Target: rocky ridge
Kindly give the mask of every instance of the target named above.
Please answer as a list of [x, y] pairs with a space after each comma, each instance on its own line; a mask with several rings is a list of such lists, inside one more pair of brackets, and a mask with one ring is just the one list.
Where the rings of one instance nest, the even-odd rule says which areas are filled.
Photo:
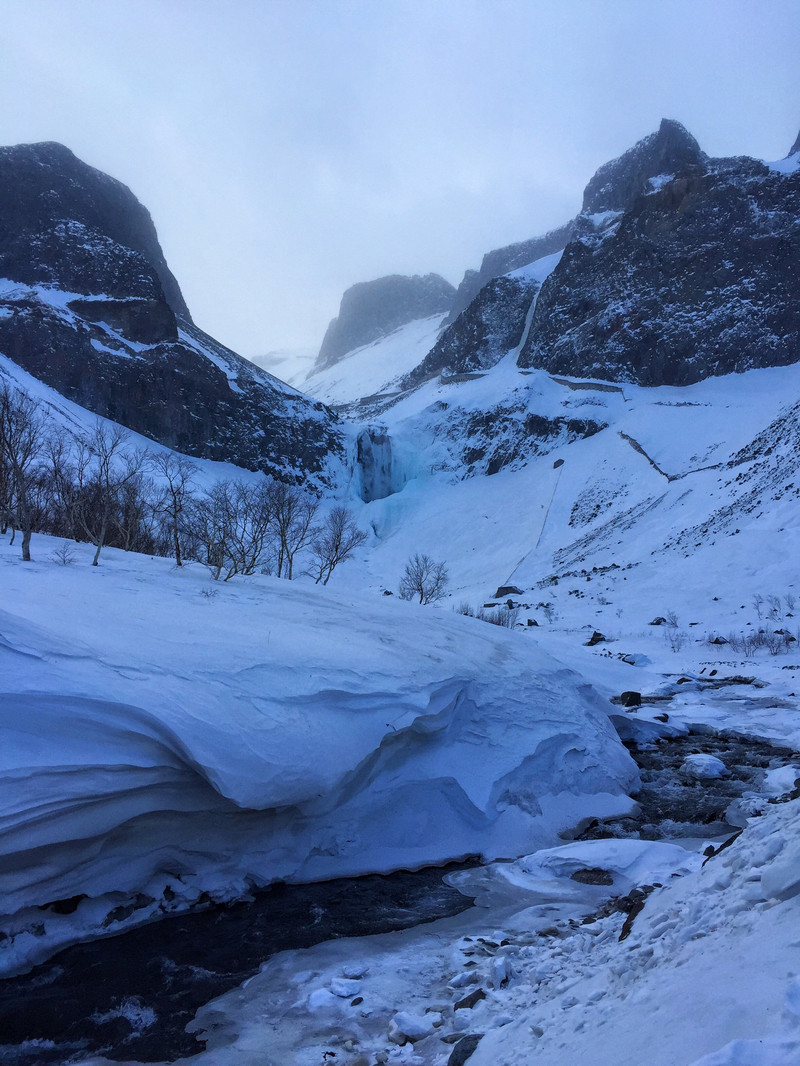
[[[586, 186], [582, 209], [576, 219], [548, 235], [487, 254], [480, 271], [468, 272], [456, 295], [442, 335], [420, 365], [403, 379], [403, 388], [414, 388], [430, 378], [486, 371], [514, 349], [520, 369], [544, 369], [552, 374], [653, 386], [691, 384], [707, 377], [794, 363], [800, 354], [800, 294], [796, 282], [800, 261], [800, 136], [785, 160], [770, 165], [745, 157], [710, 159], [682, 124], [665, 118], [658, 129], [619, 157], [601, 167]], [[536, 276], [530, 265], [564, 249], [550, 275]]]
[[393, 275], [353, 285], [343, 295], [338, 316], [332, 320], [325, 334], [314, 369], [322, 370], [336, 363], [350, 351], [373, 342], [414, 320], [425, 318], [448, 311], [456, 289], [438, 274], [432, 274], [411, 276]]
[[284, 479], [330, 483], [344, 457], [344, 436], [336, 418], [324, 404], [311, 401], [229, 350], [194, 325], [177, 282], [165, 262], [150, 215], [126, 186], [84, 163], [60, 144], [44, 143], [0, 149], [0, 353], [81, 406], [185, 453], [264, 470]]
[[562, 250], [571, 238], [575, 220], [571, 220], [561, 226], [543, 235], [493, 250], [485, 254], [479, 270], [467, 270], [457, 290], [449, 313], [444, 325], [449, 326], [467, 308], [484, 287], [494, 279], [509, 273], [537, 260]]
[[707, 159], [689, 135], [678, 136], [675, 123], [663, 123], [658, 135], [644, 140], [629, 153], [602, 169], [589, 184], [573, 237], [558, 266], [543, 287], [519, 365], [573, 376], [633, 382], [647, 386], [690, 384], [707, 377], [796, 362], [800, 343], [800, 296], [795, 282], [800, 261], [800, 172], [785, 173], [749, 158]]

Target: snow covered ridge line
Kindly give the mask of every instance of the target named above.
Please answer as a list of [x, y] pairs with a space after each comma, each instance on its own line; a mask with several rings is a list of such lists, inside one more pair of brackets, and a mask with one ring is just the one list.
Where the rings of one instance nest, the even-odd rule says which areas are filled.
[[37, 561], [22, 568], [2, 545], [0, 564], [5, 592], [2, 622], [3, 707], [0, 776], [4, 815], [0, 823], [1, 973], [20, 972], [62, 946], [192, 905], [203, 892], [222, 900], [277, 879], [300, 882], [434, 864], [471, 854], [512, 857], [546, 844], [583, 818], [624, 812], [639, 778], [598, 697], [550, 657], [507, 633], [470, 619], [390, 600], [353, 597], [343, 604], [328, 590], [256, 575], [245, 583], [228, 583], [209, 599], [207, 575], [196, 566], [176, 570], [165, 560], [110, 551], [97, 581], [84, 551], [70, 568]]

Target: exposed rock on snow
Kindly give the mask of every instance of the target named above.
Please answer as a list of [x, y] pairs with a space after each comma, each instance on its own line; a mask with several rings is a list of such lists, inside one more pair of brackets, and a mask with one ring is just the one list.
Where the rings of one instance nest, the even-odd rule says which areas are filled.
[[527, 312], [540, 286], [538, 282], [509, 277], [501, 277], [491, 280], [434, 346], [421, 364], [401, 381], [402, 388], [412, 388], [431, 377], [444, 373], [449, 375], [469, 373], [486, 369], [494, 365], [522, 340]]

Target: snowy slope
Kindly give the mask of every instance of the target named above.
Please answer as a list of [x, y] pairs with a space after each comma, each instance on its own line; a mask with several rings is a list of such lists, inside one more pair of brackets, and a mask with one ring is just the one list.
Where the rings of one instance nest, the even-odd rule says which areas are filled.
[[334, 405], [343, 405], [379, 394], [391, 393], [396, 381], [418, 365], [434, 344], [445, 315], [439, 314], [423, 319], [417, 319], [399, 328], [380, 340], [356, 349], [328, 368], [310, 372], [305, 378], [293, 377], [293, 383], [309, 395]]
[[[96, 571], [84, 550], [73, 567], [44, 556], [40, 537], [36, 563], [23, 567], [5, 542], [0, 557], [4, 595], [0, 615], [3, 717], [0, 891], [8, 936], [0, 941], [4, 971], [25, 965], [61, 942], [93, 932], [111, 908], [107, 893], [144, 893], [149, 901], [133, 920], [157, 916], [175, 893], [183, 906], [204, 890], [225, 898], [274, 879], [307, 880], [417, 866], [472, 854], [521, 855], [587, 815], [625, 807], [637, 774], [594, 695], [560, 664], [492, 626], [410, 605], [258, 576], [213, 587], [199, 565], [176, 571], [168, 561], [110, 551]], [[69, 919], [51, 914], [35, 937], [29, 928], [43, 919], [36, 906], [82, 894], [90, 896]]]

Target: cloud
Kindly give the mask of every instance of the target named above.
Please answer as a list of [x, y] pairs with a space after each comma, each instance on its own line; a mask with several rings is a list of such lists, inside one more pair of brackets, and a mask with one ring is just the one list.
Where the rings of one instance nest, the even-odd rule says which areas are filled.
[[439, 271], [455, 282], [492, 247], [529, 237], [564, 220], [579, 208], [582, 189], [595, 169], [655, 128], [663, 115], [682, 120], [711, 154], [746, 153], [774, 158], [786, 153], [800, 125], [800, 80], [794, 47], [800, 36], [800, 6], [783, 0], [755, 9], [749, 0], [681, 0], [644, 4], [619, 0], [553, 4], [528, 0], [239, 0], [234, 4], [208, 0], [128, 0], [102, 5], [81, 0], [4, 0], [0, 85], [5, 103], [0, 119], [3, 143], [54, 138], [129, 185], [152, 212], [167, 257], [199, 324], [247, 355], [290, 345], [317, 346], [346, 286], [384, 273]]

